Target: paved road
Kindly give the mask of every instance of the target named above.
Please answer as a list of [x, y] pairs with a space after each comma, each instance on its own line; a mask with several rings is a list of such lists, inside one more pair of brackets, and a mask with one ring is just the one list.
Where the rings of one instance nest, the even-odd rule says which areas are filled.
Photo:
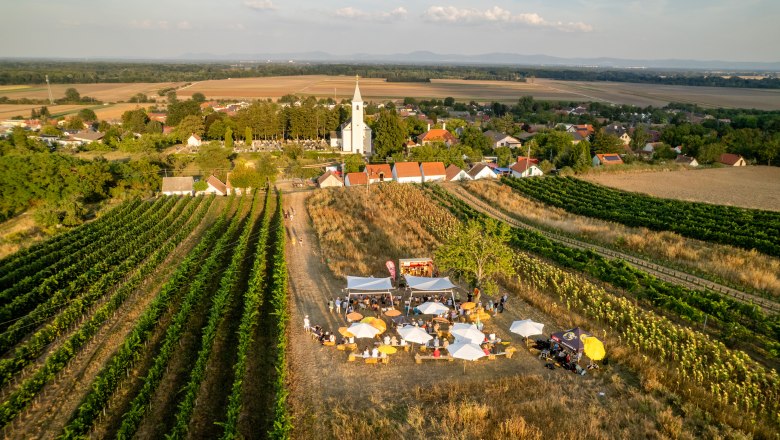
[[565, 236], [542, 230], [508, 215], [492, 207], [466, 190], [460, 185], [443, 185], [449, 192], [483, 213], [516, 227], [533, 230], [556, 242], [578, 249], [589, 249], [606, 258], [620, 258], [636, 268], [651, 274], [662, 280], [686, 287], [699, 289], [706, 288], [731, 297], [742, 302], [759, 306], [764, 312], [773, 314], [780, 312], [780, 305], [776, 302], [713, 282], [702, 278], [626, 254]]

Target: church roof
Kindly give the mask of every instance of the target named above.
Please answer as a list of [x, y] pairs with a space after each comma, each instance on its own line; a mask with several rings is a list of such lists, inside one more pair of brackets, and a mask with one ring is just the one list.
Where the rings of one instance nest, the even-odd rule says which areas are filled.
[[362, 102], [362, 97], [359, 88], [358, 82], [356, 79], [356, 85], [354, 95], [352, 99], [352, 102]]

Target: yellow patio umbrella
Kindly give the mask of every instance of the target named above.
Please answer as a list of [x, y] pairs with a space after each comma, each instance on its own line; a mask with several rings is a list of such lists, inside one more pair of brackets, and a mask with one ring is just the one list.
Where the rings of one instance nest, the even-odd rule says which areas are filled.
[[461, 307], [462, 309], [467, 310], [474, 309], [472, 308], [476, 307], [476, 303], [472, 302], [466, 302], [461, 305]]
[[392, 309], [385, 312], [385, 315], [389, 317], [396, 317], [401, 315], [402, 313], [402, 312], [396, 309]]
[[602, 360], [605, 356], [605, 349], [602, 342], [596, 338], [591, 336], [583, 338], [584, 350], [584, 354], [589, 358], [594, 361]]
[[381, 345], [378, 347], [378, 351], [389, 355], [391, 354], [395, 354], [398, 350], [394, 347], [389, 345]]
[[361, 320], [363, 317], [363, 315], [357, 312], [353, 312], [346, 315], [347, 320], [354, 322]]
[[347, 327], [340, 327], [338, 330], [338, 331], [342, 336], [347, 337], [354, 337], [354, 335], [349, 332]]
[[378, 330], [382, 333], [386, 331], [387, 327], [386, 323], [382, 320], [377, 318], [371, 317], [366, 317], [361, 320], [362, 323], [366, 323], [370, 325]]

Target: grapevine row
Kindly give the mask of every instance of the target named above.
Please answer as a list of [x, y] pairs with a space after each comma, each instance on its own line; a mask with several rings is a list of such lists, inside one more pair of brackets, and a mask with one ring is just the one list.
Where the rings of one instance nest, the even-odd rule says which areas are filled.
[[237, 429], [238, 421], [242, 406], [242, 387], [246, 371], [247, 354], [254, 341], [253, 336], [258, 325], [258, 321], [264, 293], [267, 262], [267, 240], [269, 235], [271, 200], [270, 187], [266, 192], [263, 214], [256, 245], [256, 253], [249, 282], [248, 290], [245, 296], [244, 308], [238, 332], [239, 332], [237, 359], [234, 365], [234, 379], [227, 406], [227, 419], [224, 425], [223, 438], [228, 439], [236, 438], [238, 434]]
[[[223, 214], [190, 253], [182, 264], [192, 268], [197, 274], [191, 282], [178, 310], [167, 329], [162, 343], [150, 369], [145, 378], [143, 387], [132, 401], [130, 409], [124, 416], [117, 438], [131, 438], [148, 406], [151, 397], [161, 380], [171, 357], [175, 351], [193, 307], [200, 301], [205, 291], [210, 277], [218, 267], [220, 261], [239, 225], [240, 216], [236, 215], [225, 232], [227, 219]], [[86, 435], [125, 375], [133, 366], [143, 345], [155, 329], [154, 322], [142, 318], [92, 384], [90, 391], [82, 400], [74, 416], [64, 429], [62, 438], [76, 438]], [[208, 256], [199, 268], [194, 263], [202, 260], [208, 251]], [[148, 312], [149, 316], [158, 315], [157, 311], [150, 307]]]
[[[74, 332], [60, 347], [47, 357], [42, 367], [20, 385], [0, 406], [0, 426], [5, 426], [21, 411], [26, 407], [47, 383], [53, 379], [97, 332], [105, 321], [110, 318], [136, 288], [170, 255], [180, 242], [184, 240], [200, 222], [206, 214], [213, 198], [209, 198], [202, 209], [185, 225], [177, 230], [176, 234], [157, 251], [111, 296], [109, 300], [96, 310], [91, 317]], [[167, 304], [171, 296], [181, 284], [188, 280], [188, 271], [181, 266], [154, 300], [158, 303]]]
[[189, 380], [183, 390], [183, 397], [179, 402], [174, 425], [168, 436], [169, 439], [178, 439], [186, 437], [191, 416], [195, 406], [195, 400], [202, 381], [205, 377], [207, 364], [209, 360], [219, 324], [223, 317], [230, 301], [231, 295], [239, 276], [239, 266], [248, 253], [250, 236], [254, 223], [254, 213], [257, 204], [255, 200], [252, 204], [249, 216], [246, 222], [238, 243], [233, 251], [233, 255], [229, 265], [221, 276], [219, 288], [213, 297], [207, 323], [202, 333], [201, 346], [191, 372]]
[[646, 195], [613, 189], [572, 178], [517, 179], [505, 177], [502, 181], [516, 190], [543, 203], [564, 209], [572, 213], [620, 223], [630, 226], [640, 226], [655, 230], [669, 230], [687, 237], [750, 249], [754, 249], [772, 256], [780, 256], [780, 213], [776, 212], [658, 198]]

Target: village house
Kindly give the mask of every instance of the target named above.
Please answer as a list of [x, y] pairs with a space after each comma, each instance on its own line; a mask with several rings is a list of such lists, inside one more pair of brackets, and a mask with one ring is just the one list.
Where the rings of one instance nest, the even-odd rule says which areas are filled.
[[93, 142], [102, 142], [103, 137], [105, 136], [105, 133], [92, 131], [80, 131], [70, 136], [72, 140], [80, 142], [82, 144], [87, 144]]
[[446, 176], [446, 171], [443, 162], [425, 162], [420, 164], [420, 168], [423, 182], [445, 181]]
[[422, 179], [421, 171], [418, 162], [396, 162], [393, 167], [392, 171], [393, 177], [398, 183], [421, 183]]
[[496, 173], [485, 163], [478, 163], [473, 166], [468, 172], [468, 174], [472, 180], [489, 179], [496, 179], [497, 177]]
[[318, 187], [322, 188], [339, 187], [344, 187], [344, 182], [338, 175], [332, 171], [327, 171], [317, 179], [317, 183]]
[[430, 124], [428, 125], [428, 131], [418, 136], [418, 143], [421, 145], [425, 145], [433, 143], [443, 143], [448, 146], [451, 146], [457, 143], [457, 138], [451, 133], [446, 129], [446, 123], [443, 129], [430, 129]]
[[483, 134], [490, 138], [492, 143], [491, 146], [494, 149], [500, 147], [504, 147], [515, 148], [521, 146], [521, 141], [514, 137], [492, 130], [488, 130]]
[[746, 166], [747, 164], [743, 157], [739, 155], [730, 153], [723, 153], [718, 160], [719, 163], [729, 166]]
[[193, 133], [188, 139], [186, 144], [190, 147], [200, 147], [202, 144], [202, 140], [200, 136], [196, 134]]
[[445, 181], [451, 182], [452, 181], [461, 181], [472, 180], [468, 173], [459, 167], [454, 164], [450, 164], [445, 171], [446, 175], [445, 176]]
[[363, 172], [353, 172], [351, 173], [347, 173], [344, 180], [344, 185], [348, 187], [352, 186], [363, 185], [368, 185], [367, 173]]
[[228, 194], [227, 185], [224, 183], [214, 175], [210, 175], [206, 182], [208, 186], [204, 191], [199, 192], [199, 194], [213, 194], [221, 196], [224, 196]]
[[696, 159], [692, 157], [684, 155], [678, 155], [675, 161], [675, 163], [676, 163], [684, 165], [691, 167], [698, 167], [699, 165]]
[[594, 167], [602, 165], [620, 165], [624, 163], [619, 155], [614, 153], [608, 153], [604, 154], [597, 154], [593, 156], [592, 163]]
[[163, 177], [161, 191], [163, 195], [171, 196], [180, 195], [193, 195], [194, 178], [190, 176], [185, 177]]
[[368, 164], [365, 169], [368, 179], [369, 184], [379, 183], [392, 180], [392, 172], [391, 168], [389, 164]]

